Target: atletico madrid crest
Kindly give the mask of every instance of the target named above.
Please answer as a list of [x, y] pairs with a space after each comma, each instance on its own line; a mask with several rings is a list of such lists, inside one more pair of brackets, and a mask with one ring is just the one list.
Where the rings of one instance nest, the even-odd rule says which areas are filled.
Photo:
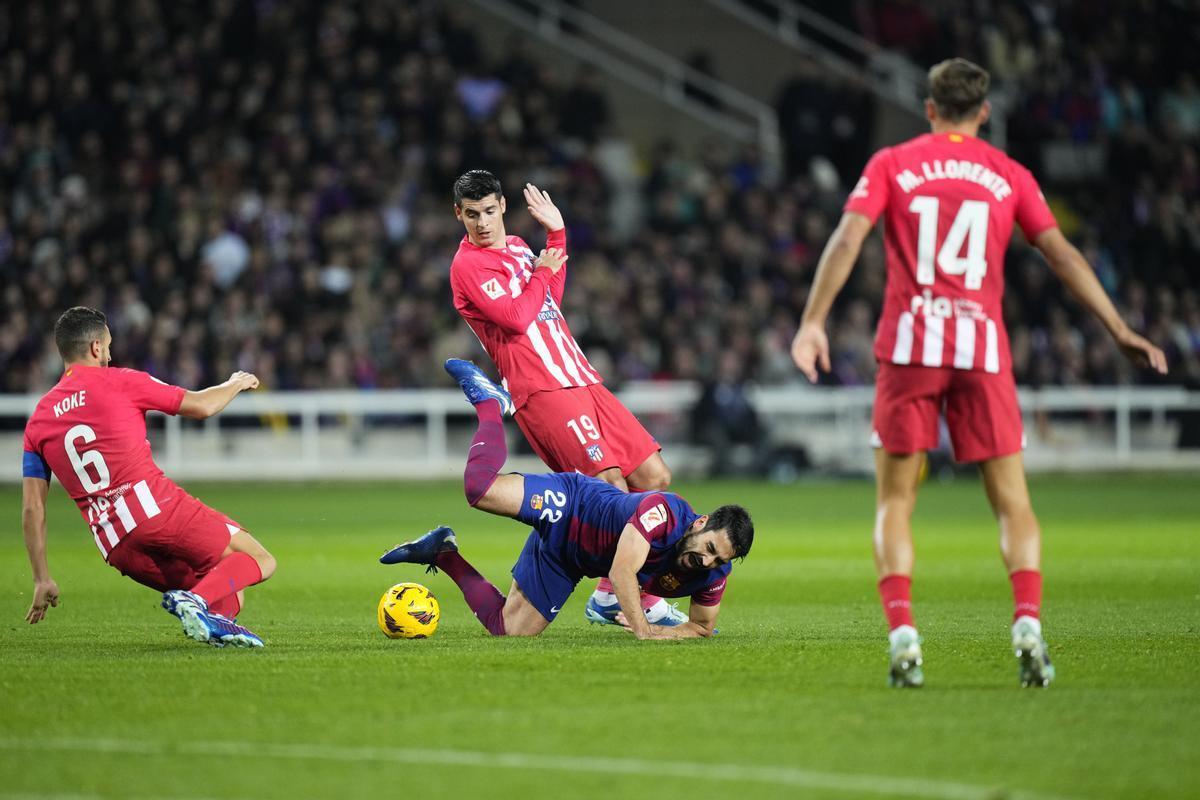
[[599, 444], [592, 444], [587, 447], [586, 451], [590, 459], [596, 462], [601, 462], [605, 457]]

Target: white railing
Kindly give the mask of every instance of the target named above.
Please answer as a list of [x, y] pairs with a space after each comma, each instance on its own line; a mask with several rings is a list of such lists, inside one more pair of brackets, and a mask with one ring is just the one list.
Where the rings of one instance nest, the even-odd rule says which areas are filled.
[[[756, 144], [771, 175], [781, 174], [783, 152], [777, 116], [771, 106], [728, 84], [703, 73], [661, 50], [580, 9], [551, 0], [533, 4], [499, 0], [467, 0], [480, 9], [497, 16], [636, 89], [656, 96], [663, 102], [701, 121], [735, 141]], [[722, 107], [717, 109], [691, 98], [686, 90], [691, 85], [717, 99]]]
[[[451, 477], [460, 473], [473, 427], [473, 412], [456, 389], [366, 392], [346, 391], [242, 394], [220, 415], [202, 423], [153, 414], [150, 433], [158, 462], [168, 474], [183, 479], [335, 479]], [[1029, 440], [1027, 460], [1031, 470], [1200, 469], [1200, 450], [1177, 450], [1178, 423], [1169, 417], [1178, 412], [1200, 413], [1200, 393], [1172, 388], [1059, 388], [1020, 392]], [[873, 461], [868, 445], [873, 388], [816, 388], [794, 385], [751, 389], [748, 396], [769, 431], [762, 449], [803, 448], [812, 464], [822, 470], [868, 473]], [[700, 394], [699, 386], [684, 382], [649, 382], [627, 386], [619, 396], [659, 439], [672, 469], [680, 475], [702, 470], [720, 456], [688, 442], [688, 417]], [[0, 422], [9, 433], [0, 433], [0, 480], [15, 481], [20, 475], [21, 427], [36, 402], [36, 397], [0, 395]], [[536, 458], [515, 454], [509, 465], [515, 470], [543, 470]], [[510, 424], [510, 441], [515, 447], [521, 434]]]

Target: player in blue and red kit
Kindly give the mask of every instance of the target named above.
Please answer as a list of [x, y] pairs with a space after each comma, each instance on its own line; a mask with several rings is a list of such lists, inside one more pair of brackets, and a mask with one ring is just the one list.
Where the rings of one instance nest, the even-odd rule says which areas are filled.
[[[580, 579], [608, 576], [623, 609], [640, 609], [619, 619], [639, 639], [691, 638], [712, 635], [734, 558], [745, 558], [753, 543], [753, 527], [748, 511], [737, 505], [722, 506], [711, 514], [697, 514], [682, 497], [670, 492], [627, 493], [603, 481], [577, 473], [559, 473], [539, 475], [499, 474], [507, 456], [501, 409], [512, 401], [473, 364], [452, 358], [446, 368], [457, 379], [479, 415], [479, 428], [469, 451], [464, 487], [469, 504], [479, 509], [518, 520], [534, 527], [513, 570], [514, 583], [505, 597], [460, 555], [453, 530], [440, 526], [419, 539], [393, 548], [381, 557], [381, 563], [420, 563], [441, 569], [455, 581], [475, 615], [492, 635], [529, 636], [540, 634], [556, 616]], [[640, 589], [663, 597], [691, 597], [688, 621], [675, 627], [649, 623], [638, 601]]]

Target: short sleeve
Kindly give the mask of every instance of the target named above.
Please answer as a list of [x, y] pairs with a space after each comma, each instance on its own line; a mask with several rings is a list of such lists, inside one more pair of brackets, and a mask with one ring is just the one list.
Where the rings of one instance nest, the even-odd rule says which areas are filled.
[[887, 165], [889, 151], [885, 149], [876, 153], [869, 161], [844, 206], [844, 212], [854, 212], [867, 217], [873, 224], [877, 221], [887, 204], [890, 187]]
[[119, 369], [120, 377], [125, 396], [140, 410], [154, 410], [173, 415], [178, 413], [186, 392], [183, 388], [165, 383], [144, 372], [127, 369]]
[[1036, 180], [1028, 170], [1020, 168], [1015, 176], [1016, 184], [1016, 199], [1015, 220], [1022, 230], [1026, 238], [1031, 241], [1042, 232], [1057, 227], [1057, 223]]
[[691, 602], [698, 605], [711, 607], [720, 603], [728, 583], [728, 576], [723, 576], [718, 580], [695, 593], [691, 597]]
[[664, 496], [658, 493], [653, 493], [645, 496], [640, 502], [633, 516], [628, 522], [648, 541], [652, 543], [663, 538], [673, 529], [674, 517]]
[[22, 469], [22, 476], [25, 478], [38, 478], [49, 481], [51, 473], [48, 464], [40, 454], [26, 449], [23, 454]]

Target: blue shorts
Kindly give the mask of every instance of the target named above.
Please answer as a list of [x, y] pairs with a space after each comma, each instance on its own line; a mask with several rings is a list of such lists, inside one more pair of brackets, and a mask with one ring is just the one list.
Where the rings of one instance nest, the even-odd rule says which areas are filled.
[[580, 476], [564, 472], [560, 474], [524, 475], [525, 493], [517, 520], [534, 526], [512, 571], [513, 576], [523, 593], [545, 619], [552, 622], [583, 576], [564, 562], [564, 550], [577, 496], [576, 485]]

